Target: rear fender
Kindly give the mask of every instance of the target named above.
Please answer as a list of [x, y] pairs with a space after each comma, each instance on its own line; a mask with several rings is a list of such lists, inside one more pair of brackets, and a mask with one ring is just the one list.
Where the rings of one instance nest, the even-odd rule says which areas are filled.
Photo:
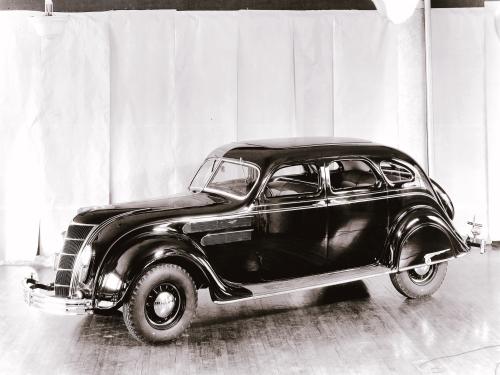
[[403, 213], [391, 224], [385, 254], [383, 261], [389, 268], [400, 270], [417, 266], [441, 261], [458, 256], [462, 253], [469, 251], [469, 249], [461, 237], [456, 231], [447, 217], [446, 218], [434, 208], [430, 206], [417, 206]]

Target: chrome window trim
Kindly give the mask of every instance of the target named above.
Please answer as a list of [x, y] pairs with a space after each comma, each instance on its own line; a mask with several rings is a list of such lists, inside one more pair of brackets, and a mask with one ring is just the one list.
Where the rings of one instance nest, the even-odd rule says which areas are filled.
[[199, 188], [202, 189], [199, 191], [203, 191], [203, 189], [207, 186], [208, 182], [209, 181], [210, 181], [213, 176], [213, 175], [218, 168], [220, 163], [220, 159], [222, 158], [212, 157], [206, 157], [203, 162], [199, 167], [191, 180], [189, 184], [188, 189], [189, 191], [193, 191], [191, 189], [192, 184], [198, 173], [206, 162], [207, 160], [211, 159], [215, 159], [216, 164], [214, 169], [211, 173], [209, 177], [203, 187]]
[[266, 203], [260, 204], [255, 206], [256, 209], [267, 207], [280, 206], [284, 206], [296, 204], [300, 204], [316, 202], [324, 201], [326, 200], [323, 196], [322, 198], [314, 199], [307, 199], [296, 201], [290, 201], [278, 203]]
[[[217, 165], [207, 182], [201, 191], [204, 192], [208, 192], [224, 196], [241, 201], [246, 200], [251, 194], [254, 190], [258, 184], [260, 180], [261, 172], [260, 168], [257, 164], [239, 159], [220, 157], [217, 161]], [[257, 170], [257, 176], [254, 183], [252, 187], [246, 195], [241, 196], [223, 191], [218, 189], [210, 188], [208, 186], [212, 181], [219, 169], [222, 162], [226, 162], [239, 165], [243, 165]]]
[[[322, 169], [321, 161], [317, 159], [307, 159], [303, 160], [296, 160], [292, 162], [288, 162], [283, 164], [276, 165], [270, 170], [269, 170], [267, 174], [264, 178], [256, 195], [255, 202], [262, 200], [261, 198], [266, 187], [274, 173], [280, 169], [287, 166], [291, 166], [299, 164], [303, 164], [312, 163], [316, 164], [319, 168], [318, 173], [320, 180], [324, 177], [321, 173], [321, 167]], [[305, 199], [309, 198], [313, 198], [319, 196], [325, 192], [325, 186], [324, 181], [319, 181], [318, 185], [320, 188], [320, 190], [309, 196], [305, 195]], [[286, 202], [276, 203], [274, 204], [285, 204]], [[293, 194], [289, 196], [294, 196]]]
[[[305, 197], [306, 200], [308, 196], [312, 198], [315, 197], [320, 196], [323, 191], [324, 193], [323, 187], [324, 189], [323, 175], [322, 177], [321, 165], [318, 166], [317, 163], [313, 163], [313, 161], [293, 161], [295, 162], [286, 163], [276, 166], [273, 170], [269, 175], [264, 186], [264, 190], [259, 194], [263, 195], [263, 200], [268, 201], [272, 200], [275, 198], [284, 198], [298, 196]], [[297, 166], [302, 166], [305, 164], [313, 164], [317, 169], [318, 180], [316, 184], [310, 183], [311, 185], [315, 185], [317, 189], [316, 191], [307, 193], [295, 193], [283, 195], [275, 197], [269, 197], [269, 198], [265, 196], [265, 188], [269, 183], [270, 179], [278, 172], [282, 169]], [[308, 183], [307, 181], [303, 183]]]
[[[392, 187], [394, 187], [401, 183], [405, 183], [414, 182], [415, 180], [416, 174], [413, 166], [410, 164], [402, 160], [395, 158], [387, 160], [388, 159], [381, 160], [378, 164], [379, 170], [380, 168], [380, 173], [384, 179], [387, 184]], [[412, 176], [413, 177], [409, 180], [396, 183], [395, 183], [389, 180], [385, 175], [381, 166], [383, 162], [393, 163], [398, 164], [405, 168], [409, 170]]]
[[[340, 156], [324, 160], [326, 164], [325, 166], [328, 185], [327, 188], [327, 194], [332, 194], [337, 195], [342, 193], [346, 194], [363, 190], [368, 190], [374, 188], [377, 190], [375, 191], [369, 191], [364, 193], [367, 194], [383, 191], [382, 187], [377, 188], [377, 183], [382, 182], [383, 184], [386, 180], [382, 177], [377, 165], [370, 159], [366, 157], [360, 156]], [[366, 163], [371, 170], [376, 180], [375, 184], [368, 187], [355, 188], [351, 188], [333, 189], [331, 185], [330, 176], [330, 165], [334, 162], [343, 160], [350, 161], [362, 161]]]

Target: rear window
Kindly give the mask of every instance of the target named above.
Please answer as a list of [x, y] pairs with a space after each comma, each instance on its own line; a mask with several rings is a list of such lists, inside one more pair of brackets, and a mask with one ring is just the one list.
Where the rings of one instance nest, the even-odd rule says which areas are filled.
[[388, 180], [393, 183], [402, 183], [409, 182], [414, 180], [414, 176], [412, 172], [406, 167], [398, 163], [390, 161], [381, 161], [380, 165], [382, 172], [387, 179]]

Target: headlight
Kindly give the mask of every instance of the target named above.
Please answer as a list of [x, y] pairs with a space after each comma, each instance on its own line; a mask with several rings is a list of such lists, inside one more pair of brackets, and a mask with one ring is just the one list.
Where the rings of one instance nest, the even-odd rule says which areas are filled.
[[90, 263], [92, 259], [93, 252], [91, 247], [90, 245], [86, 245], [82, 250], [78, 257], [78, 263], [80, 267], [80, 271], [78, 277], [80, 283], [84, 283], [88, 275], [90, 267]]

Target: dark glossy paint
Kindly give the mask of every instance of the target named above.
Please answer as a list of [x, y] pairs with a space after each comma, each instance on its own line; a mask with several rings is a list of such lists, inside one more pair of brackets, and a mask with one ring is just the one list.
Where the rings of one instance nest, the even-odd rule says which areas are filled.
[[[266, 197], [262, 189], [257, 201], [256, 216], [256, 233], [253, 247], [259, 252], [260, 266], [260, 278], [255, 281], [262, 282], [306, 276], [321, 273], [327, 271], [327, 237], [328, 213], [326, 205], [324, 181], [318, 172], [319, 179], [317, 191], [298, 195], [292, 195], [277, 197]], [[313, 166], [319, 172], [323, 164], [320, 160], [311, 160], [307, 158], [292, 160], [274, 167], [267, 171], [262, 186], [266, 185], [269, 177], [275, 173], [279, 167], [299, 165], [303, 163]]]
[[[196, 193], [159, 200], [85, 209], [74, 218], [75, 223], [99, 224], [88, 240], [95, 252], [88, 281], [84, 288], [95, 301], [112, 301], [111, 308], [119, 307], [133, 283], [145, 269], [158, 262], [178, 263], [190, 271], [199, 287], [209, 286], [213, 301], [227, 301], [251, 296], [245, 285], [318, 274], [376, 263], [394, 269], [423, 264], [425, 255], [431, 252], [451, 249], [436, 256], [433, 261], [445, 259], [469, 250], [454, 228], [429, 179], [413, 159], [398, 150], [361, 140], [332, 138], [311, 138], [258, 141], [226, 145], [214, 151], [210, 156], [240, 159], [253, 163], [262, 171], [256, 188], [244, 201], [206, 193]], [[339, 195], [330, 191], [326, 174], [322, 175], [320, 192], [310, 196], [267, 199], [262, 193], [267, 180], [278, 167], [308, 160], [323, 168], [337, 158], [361, 158], [368, 160], [380, 180], [376, 187], [368, 191], [352, 191]], [[416, 180], [404, 185], [395, 185], [384, 179], [379, 168], [380, 161], [399, 160], [412, 168]], [[112, 274], [122, 282], [118, 290], [108, 290], [104, 279]]]
[[[383, 250], [388, 228], [387, 213], [387, 186], [374, 164], [364, 154], [357, 157], [328, 159], [324, 161], [327, 167], [335, 160], [361, 160], [371, 167], [372, 172], [377, 180], [373, 187], [339, 190], [328, 187], [327, 192], [329, 217], [328, 224], [328, 248], [329, 270], [333, 271], [369, 265], [378, 263]], [[327, 173], [331, 173], [328, 168]]]

